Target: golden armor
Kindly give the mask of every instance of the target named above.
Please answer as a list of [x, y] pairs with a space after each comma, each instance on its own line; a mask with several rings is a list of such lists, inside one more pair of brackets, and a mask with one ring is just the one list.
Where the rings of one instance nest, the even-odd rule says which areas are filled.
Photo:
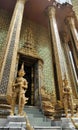
[[25, 93], [28, 87], [28, 83], [26, 79], [23, 78], [23, 77], [25, 74], [24, 69], [24, 65], [22, 64], [21, 68], [18, 73], [18, 76], [13, 84], [12, 89], [12, 97], [11, 110], [11, 115], [15, 115], [14, 114], [15, 105], [18, 104], [18, 113], [19, 115], [23, 115], [23, 109], [26, 102], [27, 104], [28, 98], [25, 97]]
[[67, 118], [68, 116], [68, 110], [72, 111], [71, 112], [71, 116], [75, 115], [74, 114], [74, 110], [73, 101], [72, 94], [72, 90], [70, 86], [68, 86], [68, 81], [66, 77], [66, 74], [63, 81], [63, 103], [66, 116]]

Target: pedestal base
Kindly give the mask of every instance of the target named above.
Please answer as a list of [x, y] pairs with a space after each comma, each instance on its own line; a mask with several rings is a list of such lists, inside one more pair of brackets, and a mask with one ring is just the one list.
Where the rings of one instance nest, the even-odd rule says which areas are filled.
[[6, 117], [10, 115], [11, 106], [8, 104], [6, 97], [7, 96], [0, 96], [0, 118], [8, 118]]
[[24, 116], [8, 116], [7, 118], [7, 122], [8, 122], [6, 126], [6, 127], [11, 128], [26, 128], [26, 120]]

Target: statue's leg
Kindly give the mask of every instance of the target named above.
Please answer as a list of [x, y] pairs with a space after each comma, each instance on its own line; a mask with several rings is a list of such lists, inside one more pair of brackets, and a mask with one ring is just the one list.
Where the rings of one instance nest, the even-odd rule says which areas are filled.
[[71, 116], [74, 116], [74, 108], [72, 100], [70, 98], [69, 105], [71, 112]]
[[64, 102], [64, 108], [66, 116], [67, 118], [68, 116], [68, 106], [67, 99], [65, 99]]
[[24, 114], [23, 111], [24, 106], [25, 102], [24, 104], [25, 97], [23, 93], [20, 97], [21, 98], [19, 104], [18, 114], [22, 116]]

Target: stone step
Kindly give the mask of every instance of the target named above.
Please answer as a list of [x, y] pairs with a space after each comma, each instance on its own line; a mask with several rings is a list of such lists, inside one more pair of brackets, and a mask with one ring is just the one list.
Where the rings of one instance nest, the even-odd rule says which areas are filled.
[[46, 126], [42, 127], [38, 126], [34, 126], [34, 129], [37, 130], [62, 130], [62, 128], [60, 127], [54, 126], [56, 127], [44, 127]]
[[[26, 121], [25, 117], [21, 116], [22, 117], [18, 116], [10, 116], [7, 118], [7, 122], [8, 122], [6, 126], [7, 127], [14, 127], [12, 126], [17, 127], [21, 127], [21, 126], [25, 127], [26, 125]], [[31, 125], [32, 126], [36, 125], [37, 126], [51, 126], [51, 121], [44, 121], [43, 118], [41, 118], [35, 117], [37, 118], [31, 117], [33, 118], [28, 117], [29, 121]]]
[[33, 118], [35, 116], [31, 113], [26, 113], [26, 116], [29, 117]]
[[78, 130], [74, 128], [65, 127], [67, 128], [62, 128], [62, 130]]
[[60, 120], [53, 120], [55, 121], [51, 121], [51, 126], [60, 126], [61, 128], [62, 124], [62, 121]]
[[[42, 111], [41, 112], [38, 108], [34, 107], [30, 106], [32, 107], [28, 106], [27, 106], [24, 108], [24, 112], [25, 111], [27, 115], [31, 125], [33, 126], [35, 124], [37, 126], [51, 126], [51, 120], [46, 118], [43, 114]], [[33, 113], [33, 117], [32, 115]], [[34, 117], [34, 121], [33, 119]]]
[[42, 114], [34, 114], [34, 117], [40, 117], [45, 119], [46, 117]]
[[22, 128], [26, 127], [26, 122], [9, 122], [6, 127], [11, 128], [17, 128], [24, 127]]
[[74, 123], [72, 123], [70, 118], [61, 118], [62, 122], [62, 129], [65, 130], [75, 130], [75, 128], [73, 124]]
[[4, 119], [0, 118], [0, 126], [3, 126], [7, 123], [7, 119], [2, 118]]
[[0, 130], [26, 130], [21, 128], [22, 127], [16, 128], [12, 128], [4, 127], [0, 127]]
[[39, 108], [35, 106], [25, 106], [24, 109], [29, 110], [35, 110], [33, 111], [38, 110], [39, 110]]
[[[62, 130], [61, 127], [46, 127], [34, 126], [34, 128], [33, 126], [34, 130]], [[8, 127], [10, 128], [6, 127], [0, 127], [0, 130], [26, 130], [26, 127]]]
[[[39, 118], [45, 120], [47, 119], [44, 115], [36, 114], [27, 113], [27, 115], [26, 113], [27, 117], [32, 118], [36, 118], [34, 119]], [[51, 121], [50, 119], [49, 121]]]
[[[42, 119], [44, 118], [37, 118], [39, 117], [35, 118], [32, 118], [28, 117], [28, 118], [31, 124], [31, 122], [42, 122], [44, 122], [42, 123], [47, 122]], [[34, 119], [34, 120], [33, 121], [33, 119]]]
[[36, 115], [29, 113], [26, 114], [29, 119], [33, 120], [33, 118], [37, 120], [38, 119], [42, 121], [46, 121], [50, 122], [52, 121], [48, 118], [47, 118], [43, 115]]
[[35, 108], [36, 109], [29, 108], [29, 109], [25, 107], [24, 110], [31, 111], [29, 110], [36, 111], [41, 111], [39, 109]]
[[39, 126], [51, 126], [51, 121], [49, 122], [50, 121], [45, 122], [47, 121], [43, 121], [43, 119], [35, 118], [37, 119], [32, 120], [34, 119], [29, 119], [31, 125], [34, 126], [34, 125]]
[[30, 123], [32, 126], [36, 125], [37, 126], [51, 126], [51, 123], [49, 122], [43, 122], [35, 120], [34, 122], [32, 121], [30, 121]]
[[42, 115], [42, 113], [38, 111], [30, 111], [32, 110], [28, 111], [24, 110], [26, 113], [31, 113], [35, 114]]
[[26, 117], [17, 115], [15, 116], [8, 116], [7, 119], [8, 122], [25, 122], [25, 118]]
[[[29, 106], [25, 106], [24, 110], [26, 113], [30, 113], [42, 115], [42, 110], [41, 112], [38, 108]], [[15, 108], [15, 113], [18, 113], [18, 107]]]

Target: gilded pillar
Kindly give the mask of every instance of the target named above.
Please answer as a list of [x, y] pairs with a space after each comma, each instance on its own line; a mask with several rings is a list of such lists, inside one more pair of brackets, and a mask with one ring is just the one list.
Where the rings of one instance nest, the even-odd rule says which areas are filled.
[[71, 86], [73, 93], [74, 97], [77, 98], [77, 88], [76, 77], [74, 76], [76, 76], [74, 71], [75, 71], [72, 66], [72, 64], [70, 56], [70, 49], [68, 44], [70, 40], [70, 38], [68, 34], [66, 33], [68, 32], [62, 32], [62, 40], [64, 49], [64, 53], [66, 60], [66, 65], [67, 63], [66, 67], [67, 66], [66, 68], [68, 72], [68, 77], [70, 85], [69, 83], [70, 87]]
[[27, 0], [17, 0], [13, 15], [11, 21], [7, 36], [6, 43], [7, 41], [7, 47], [6, 49], [4, 61], [2, 67], [1, 74], [0, 78], [1, 76], [0, 87], [0, 97], [2, 98], [6, 98], [4, 99], [8, 98], [9, 102], [11, 100], [11, 97], [10, 100], [9, 100], [9, 96], [10, 98], [12, 94], [12, 84], [14, 77], [15, 68], [16, 62], [17, 53], [19, 41], [21, 27], [23, 15], [24, 8], [25, 2]]
[[[62, 79], [64, 78], [65, 70], [65, 69], [63, 61], [63, 57], [62, 52], [61, 43], [58, 30], [57, 24], [55, 16], [56, 10], [54, 6], [50, 6], [52, 7], [48, 7], [48, 12], [50, 23], [51, 36], [52, 40], [52, 47], [53, 49], [52, 50], [54, 51], [55, 63], [57, 76], [57, 80], [58, 84], [60, 100], [62, 100]], [[56, 78], [55, 81], [56, 83]]]
[[38, 74], [39, 78], [38, 76], [39, 80], [39, 92], [40, 94], [40, 90], [43, 85], [44, 87], [44, 82], [43, 69], [43, 62], [44, 61], [40, 60], [38, 62]]
[[42, 60], [38, 60], [38, 75], [39, 83], [38, 81], [39, 87], [39, 102], [40, 108], [42, 108], [42, 104], [41, 93], [41, 87], [45, 86], [44, 85], [44, 81], [43, 70], [43, 61]]
[[72, 33], [75, 44], [75, 46], [77, 50], [78, 53], [78, 32], [75, 25], [75, 21], [74, 17], [68, 17], [67, 20], [68, 18], [68, 22], [70, 27], [71, 33]]
[[78, 34], [77, 30], [75, 26], [75, 22], [73, 17], [67, 17], [66, 20], [65, 20], [69, 30], [71, 39], [72, 49], [75, 62], [77, 70], [78, 70]]

